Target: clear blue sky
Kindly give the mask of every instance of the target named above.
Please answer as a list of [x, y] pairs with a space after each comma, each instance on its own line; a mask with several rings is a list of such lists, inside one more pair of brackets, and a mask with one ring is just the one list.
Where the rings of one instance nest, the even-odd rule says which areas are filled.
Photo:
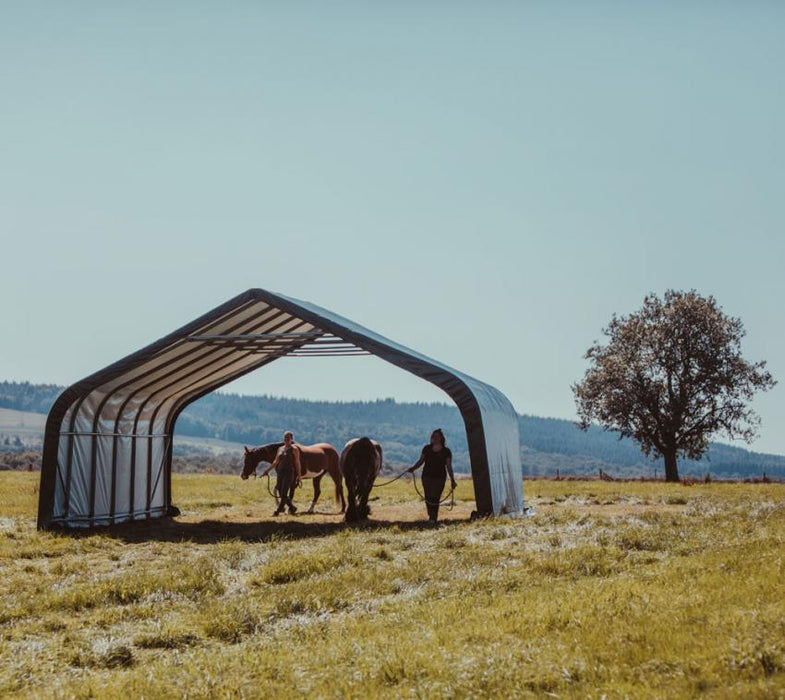
[[[148, 343], [247, 288], [257, 285], [314, 301], [502, 388], [521, 412], [573, 418], [571, 385], [584, 371], [583, 353], [613, 313], [635, 310], [647, 292], [689, 287], [716, 296], [727, 312], [745, 319], [748, 357], [768, 360], [775, 375], [785, 383], [785, 234], [785, 4], [777, 2], [334, 2], [27, 2], [3, 4], [0, 34], [0, 236], [2, 315], [0, 378], [69, 383]], [[439, 391], [374, 359], [285, 360], [230, 387], [238, 391], [322, 398], [444, 399]], [[765, 423], [755, 449], [785, 453], [784, 383], [754, 403]]]

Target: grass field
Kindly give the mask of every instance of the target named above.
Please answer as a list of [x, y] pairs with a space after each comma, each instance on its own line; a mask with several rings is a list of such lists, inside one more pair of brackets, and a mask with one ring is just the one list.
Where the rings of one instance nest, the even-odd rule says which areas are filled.
[[703, 484], [690, 487], [666, 484], [538, 481], [526, 484], [527, 498], [537, 506], [534, 519], [469, 522], [471, 483], [461, 482], [458, 504], [438, 531], [420, 526], [422, 507], [414, 501], [410, 484], [400, 482], [380, 491], [369, 527], [344, 528], [325, 497], [322, 515], [270, 518], [272, 504], [261, 481], [243, 483], [236, 476], [176, 476], [173, 491], [183, 517], [76, 537], [36, 532], [37, 474], [0, 472], [0, 695], [54, 697], [255, 697], [306, 694], [317, 697], [559, 696], [596, 697], [785, 696], [785, 486], [773, 484]]

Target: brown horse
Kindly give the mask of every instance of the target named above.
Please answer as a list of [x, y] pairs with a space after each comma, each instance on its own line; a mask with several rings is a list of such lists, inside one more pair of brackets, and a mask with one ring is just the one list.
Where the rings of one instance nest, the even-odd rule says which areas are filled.
[[345, 518], [347, 522], [362, 520], [366, 520], [370, 512], [368, 501], [373, 484], [382, 467], [383, 453], [381, 445], [377, 442], [367, 437], [363, 437], [348, 441], [342, 451], [340, 465], [346, 482], [348, 501]]
[[[345, 511], [346, 506], [343, 490], [339, 455], [334, 447], [326, 443], [319, 443], [309, 446], [296, 444], [300, 451], [301, 473], [301, 479], [312, 479], [314, 492], [313, 499], [307, 513], [313, 513], [321, 492], [320, 483], [323, 476], [327, 473], [333, 479], [335, 486], [335, 502], [341, 506], [341, 514]], [[244, 465], [241, 476], [244, 480], [254, 473], [260, 462], [273, 463], [279, 449], [285, 443], [273, 443], [250, 449], [245, 446]], [[290, 496], [293, 495], [295, 486], [293, 484]]]

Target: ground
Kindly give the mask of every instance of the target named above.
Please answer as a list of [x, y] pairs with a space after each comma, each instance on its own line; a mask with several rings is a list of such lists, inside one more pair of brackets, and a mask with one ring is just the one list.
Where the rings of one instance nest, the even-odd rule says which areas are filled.
[[[272, 504], [262, 481], [243, 482], [235, 476], [177, 475], [172, 488], [183, 517], [85, 535], [36, 532], [37, 474], [0, 472], [0, 695], [55, 697], [261, 697], [306, 694], [316, 697], [481, 697], [485, 696], [634, 697], [785, 697], [785, 486], [774, 484], [679, 484], [533, 481], [525, 484], [527, 500], [536, 506], [535, 518], [466, 521], [471, 508], [471, 482], [461, 481], [456, 506], [438, 531], [420, 525], [424, 512], [408, 482], [400, 482], [379, 491], [368, 527], [343, 527], [326, 492], [319, 515], [271, 518]], [[298, 497], [303, 504], [311, 492], [308, 484]]]

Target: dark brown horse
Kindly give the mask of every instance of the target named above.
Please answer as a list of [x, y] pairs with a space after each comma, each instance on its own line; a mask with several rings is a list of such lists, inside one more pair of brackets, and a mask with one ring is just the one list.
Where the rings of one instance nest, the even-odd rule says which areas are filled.
[[381, 472], [383, 457], [382, 446], [377, 442], [367, 437], [361, 437], [347, 442], [341, 454], [341, 469], [346, 483], [348, 502], [345, 518], [347, 522], [362, 520], [366, 520], [370, 512], [368, 501], [375, 478]]
[[[301, 473], [301, 479], [312, 479], [314, 491], [313, 500], [307, 513], [313, 513], [321, 492], [320, 483], [323, 476], [327, 473], [333, 479], [335, 486], [335, 502], [341, 506], [341, 514], [345, 511], [346, 506], [343, 490], [339, 455], [334, 447], [326, 443], [319, 443], [308, 446], [296, 444], [300, 451]], [[272, 464], [280, 448], [285, 443], [273, 443], [250, 449], [245, 447], [244, 465], [241, 477], [245, 480], [254, 473], [259, 463], [264, 462]], [[293, 485], [289, 496], [293, 495], [295, 486]]]

